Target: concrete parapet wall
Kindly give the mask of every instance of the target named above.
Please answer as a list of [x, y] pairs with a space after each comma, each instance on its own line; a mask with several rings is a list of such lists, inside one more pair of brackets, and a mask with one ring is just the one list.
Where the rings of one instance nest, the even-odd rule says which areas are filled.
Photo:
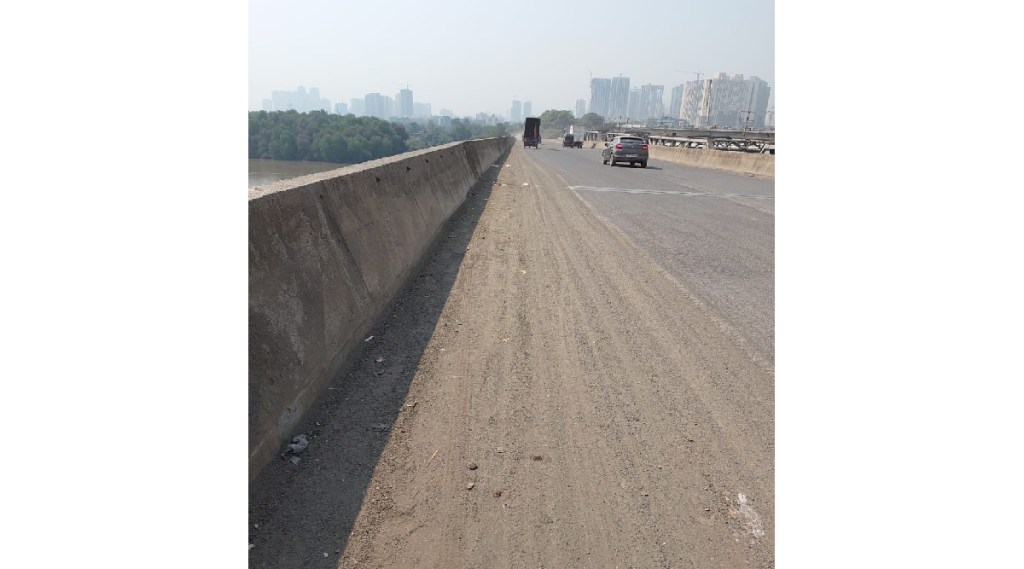
[[691, 166], [725, 170], [738, 173], [751, 174], [770, 177], [774, 177], [775, 156], [768, 154], [759, 154], [736, 151], [729, 151], [650, 145], [650, 159], [669, 161]]
[[464, 201], [468, 191], [513, 142], [509, 137], [455, 143], [275, 183], [249, 190], [249, 414], [250, 480], [280, 451], [306, 412], [330, 384], [426, 252], [444, 223]]

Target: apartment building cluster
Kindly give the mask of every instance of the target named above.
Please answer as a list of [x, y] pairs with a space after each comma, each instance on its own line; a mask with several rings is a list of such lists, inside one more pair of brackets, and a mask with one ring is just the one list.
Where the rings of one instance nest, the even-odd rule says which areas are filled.
[[510, 122], [514, 124], [523, 123], [525, 118], [534, 116], [531, 101], [527, 101], [513, 100], [510, 112]]
[[[596, 113], [609, 122], [649, 125], [662, 122], [675, 122], [679, 126], [731, 128], [763, 128], [772, 124], [767, 108], [771, 89], [765, 81], [755, 76], [746, 79], [742, 74], [730, 76], [720, 72], [717, 77], [690, 81], [677, 85], [671, 89], [668, 105], [664, 104], [664, 86], [649, 84], [631, 88], [629, 77], [591, 78], [591, 96], [586, 112]], [[576, 103], [576, 115], [582, 117], [583, 99]]]
[[381, 93], [370, 93], [361, 98], [353, 98], [347, 103], [336, 103], [333, 107], [328, 99], [320, 97], [318, 88], [310, 88], [308, 91], [301, 85], [296, 91], [273, 91], [271, 99], [263, 99], [263, 111], [278, 111], [295, 110], [299, 112], [324, 111], [339, 114], [353, 114], [357, 116], [369, 116], [388, 120], [392, 118], [428, 118], [432, 116], [430, 103], [418, 103], [413, 100], [413, 92], [407, 88], [399, 90], [394, 97], [382, 95]]

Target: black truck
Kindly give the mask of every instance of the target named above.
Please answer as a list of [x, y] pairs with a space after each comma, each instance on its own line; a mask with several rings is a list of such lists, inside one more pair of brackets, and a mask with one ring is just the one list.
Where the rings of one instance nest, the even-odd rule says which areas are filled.
[[540, 119], [535, 117], [527, 117], [525, 120], [525, 125], [523, 139], [524, 148], [530, 146], [537, 148], [540, 142], [541, 137], [540, 132]]

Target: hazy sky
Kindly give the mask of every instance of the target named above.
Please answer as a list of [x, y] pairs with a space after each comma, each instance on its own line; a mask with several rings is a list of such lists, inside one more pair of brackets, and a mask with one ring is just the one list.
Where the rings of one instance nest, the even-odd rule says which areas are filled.
[[665, 85], [664, 102], [668, 105], [672, 86], [697, 78], [693, 71], [712, 76], [720, 72], [760, 77], [770, 84], [774, 103], [774, 2], [770, 0], [646, 0], [642, 2], [529, 0], [503, 3], [478, 0], [386, 0], [382, 2], [323, 0], [249, 0], [249, 110], [260, 110], [273, 91], [316, 87], [333, 105], [374, 92], [391, 97], [408, 84], [417, 103], [430, 103], [435, 114], [444, 107], [461, 117], [481, 112], [509, 115], [512, 99], [531, 100], [535, 115], [549, 109], [574, 110], [576, 99], [590, 99], [589, 77], [629, 76], [631, 88], [647, 83]]

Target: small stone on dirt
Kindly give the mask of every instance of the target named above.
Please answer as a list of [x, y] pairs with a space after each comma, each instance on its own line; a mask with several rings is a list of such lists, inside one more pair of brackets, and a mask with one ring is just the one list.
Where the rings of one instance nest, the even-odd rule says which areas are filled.
[[466, 485], [467, 490], [472, 490], [475, 485], [475, 483], [471, 482]]
[[378, 363], [382, 363], [384, 360], [384, 358], [382, 357], [377, 357], [375, 361]]
[[305, 450], [308, 445], [308, 437], [304, 434], [299, 434], [293, 438], [291, 444], [287, 445], [287, 450], [291, 452], [296, 454], [300, 453]]
[[472, 470], [476, 470], [478, 467], [479, 466], [475, 463], [472, 463], [472, 462], [468, 464], [467, 468], [472, 471]]

